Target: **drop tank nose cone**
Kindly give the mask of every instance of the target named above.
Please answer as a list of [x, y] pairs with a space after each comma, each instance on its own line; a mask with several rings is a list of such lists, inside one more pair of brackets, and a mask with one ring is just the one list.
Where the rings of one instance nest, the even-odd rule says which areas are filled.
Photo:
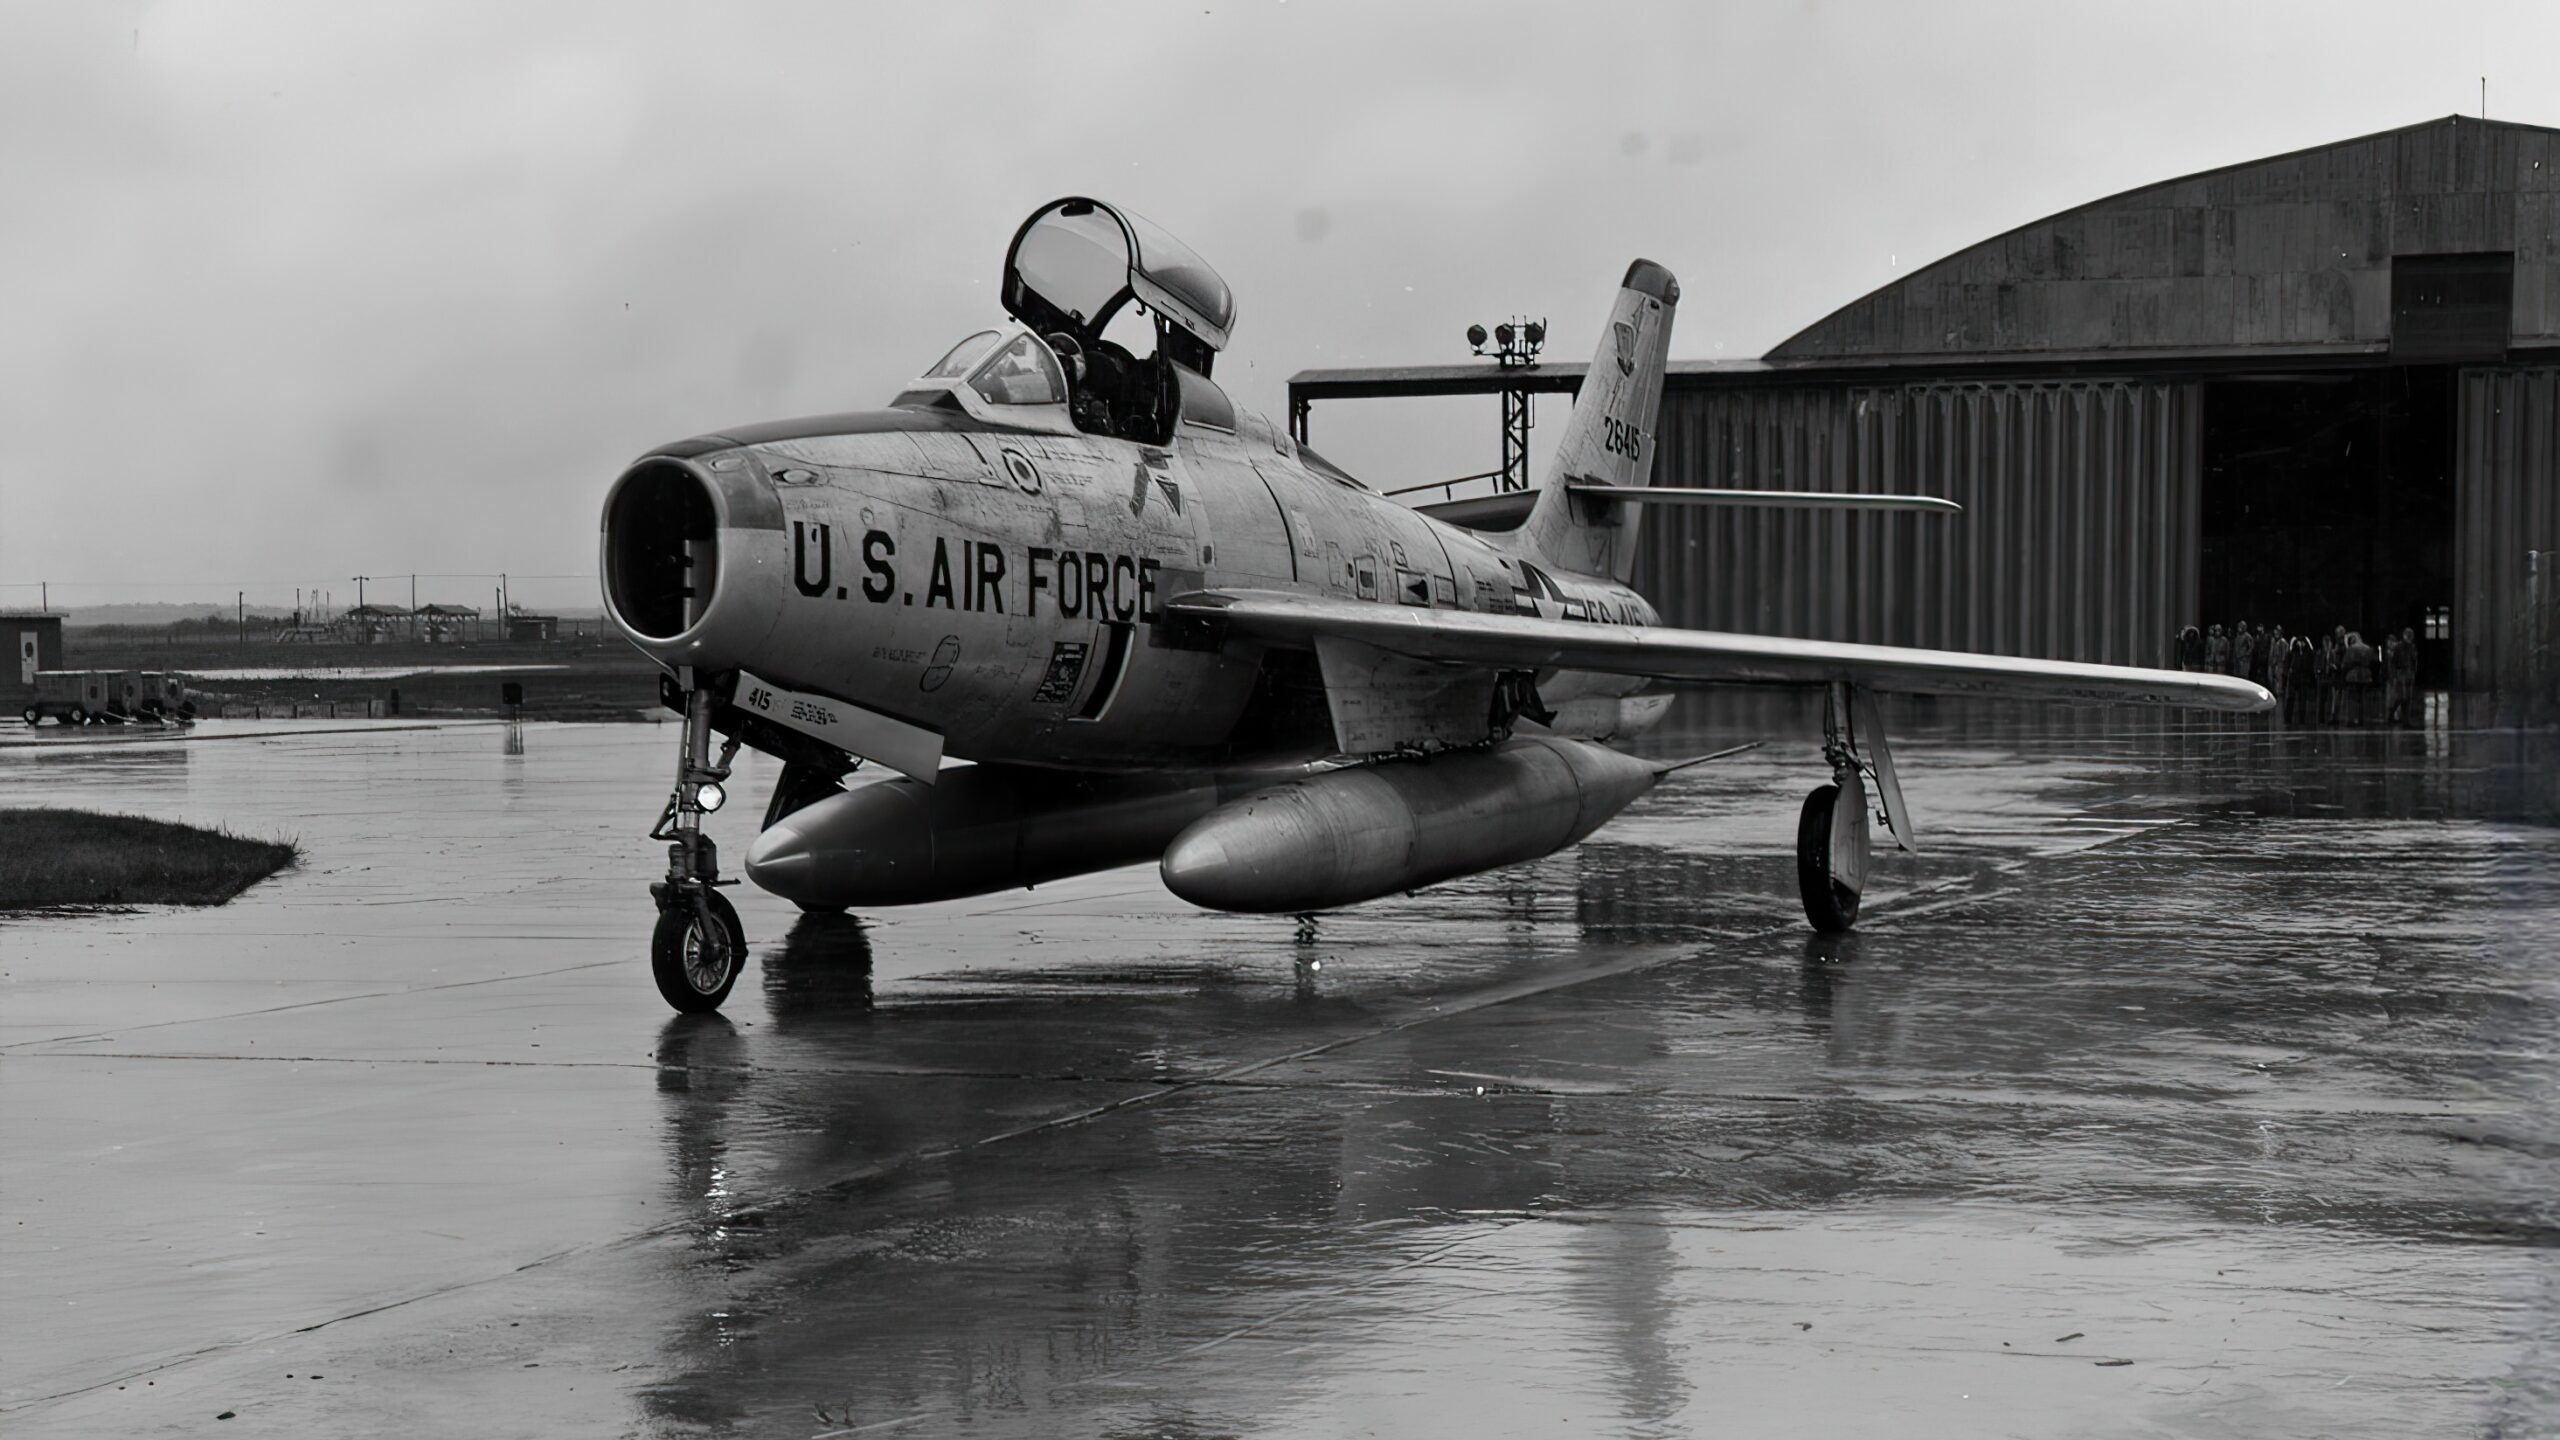
[[1167, 851], [1160, 864], [1162, 878], [1169, 891], [1188, 902], [1208, 908], [1231, 908], [1234, 866], [1224, 843], [1215, 832], [1203, 833], [1197, 826], [1181, 835]]
[[1390, 836], [1383, 849], [1400, 851], [1400, 817], [1384, 809], [1358, 780], [1331, 783], [1294, 781], [1229, 802], [1187, 827], [1168, 847], [1159, 868], [1169, 892], [1203, 908], [1239, 913], [1281, 913], [1328, 908], [1360, 898], [1350, 877], [1374, 873], [1382, 866], [1377, 839]]
[[1344, 768], [1260, 790], [1224, 804], [1186, 829], [1166, 850], [1161, 868], [1168, 890], [1195, 905], [1232, 912], [1291, 913], [1340, 907], [1498, 867], [1534, 860], [1577, 842], [1652, 787], [1657, 774], [1650, 763], [1588, 742], [1517, 738], [1494, 748]]
[[744, 863], [745, 874], [754, 884], [782, 898], [804, 904], [817, 904], [818, 861], [808, 838], [786, 819], [761, 834], [750, 848]]

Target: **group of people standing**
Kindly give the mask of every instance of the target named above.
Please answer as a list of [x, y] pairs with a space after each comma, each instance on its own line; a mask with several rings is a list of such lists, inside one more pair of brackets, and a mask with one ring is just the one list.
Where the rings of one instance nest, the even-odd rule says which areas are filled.
[[2367, 724], [2369, 719], [2392, 725], [2419, 723], [2417, 642], [2414, 629], [2404, 629], [2378, 647], [2341, 625], [2324, 637], [2288, 636], [2281, 625], [2262, 629], [2245, 621], [2230, 626], [2184, 627], [2177, 640], [2175, 657], [2178, 669], [2243, 677], [2267, 687], [2278, 701], [2278, 713], [2287, 724]]

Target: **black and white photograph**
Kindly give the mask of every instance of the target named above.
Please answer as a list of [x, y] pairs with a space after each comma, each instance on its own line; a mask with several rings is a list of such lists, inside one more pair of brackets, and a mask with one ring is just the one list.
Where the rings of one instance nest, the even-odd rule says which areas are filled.
[[0, 1435], [1254, 1440], [1761, 1437], [2528, 1437], [2560, 1432], [2560, 8], [2523, 3], [1241, 0], [679, 3], [668, 0], [0, 0], [0, 941]]

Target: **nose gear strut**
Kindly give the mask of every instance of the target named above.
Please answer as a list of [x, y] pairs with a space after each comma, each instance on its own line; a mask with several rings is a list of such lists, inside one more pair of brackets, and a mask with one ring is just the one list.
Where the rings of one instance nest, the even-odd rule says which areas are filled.
[[[745, 937], [734, 907], [715, 887], [732, 883], [719, 878], [716, 843], [701, 829], [702, 817], [726, 799], [723, 788], [741, 742], [734, 736], [725, 738], [716, 761], [711, 755], [712, 717], [721, 699], [714, 683], [698, 683], [693, 667], [680, 667], [675, 681], [683, 706], [676, 782], [650, 838], [669, 843], [667, 877], [650, 888], [660, 914], [652, 938], [652, 972], [663, 997], [678, 1011], [694, 1013], [716, 1010], [732, 989], [746, 955]], [[703, 804], [708, 786], [712, 803]]]

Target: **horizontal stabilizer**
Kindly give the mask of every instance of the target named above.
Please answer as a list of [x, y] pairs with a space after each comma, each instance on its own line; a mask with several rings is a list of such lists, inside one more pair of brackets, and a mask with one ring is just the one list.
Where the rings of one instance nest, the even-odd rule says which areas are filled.
[[1414, 506], [1417, 512], [1443, 522], [1478, 531], [1497, 532], [1516, 530], [1524, 522], [1536, 503], [1538, 491], [1523, 489]]
[[1651, 486], [1639, 487], [1575, 482], [1568, 487], [1576, 496], [1632, 503], [1778, 508], [1812, 508], [1913, 511], [1943, 514], [1962, 514], [1962, 505], [1939, 497], [1882, 493], [1782, 491]]

